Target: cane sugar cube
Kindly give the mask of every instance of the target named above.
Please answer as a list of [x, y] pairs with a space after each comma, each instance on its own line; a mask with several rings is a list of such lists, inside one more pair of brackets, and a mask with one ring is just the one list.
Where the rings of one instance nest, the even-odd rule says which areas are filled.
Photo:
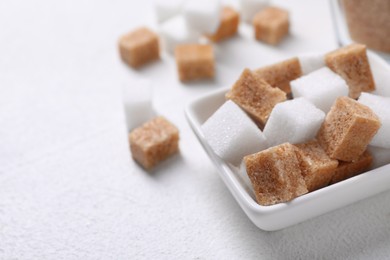
[[129, 131], [151, 119], [155, 116], [155, 112], [153, 108], [152, 101], [152, 88], [150, 80], [138, 80], [131, 84], [131, 86], [126, 86], [123, 90], [123, 100], [126, 120], [127, 126], [127, 130]]
[[256, 74], [257, 74], [273, 87], [277, 87], [279, 88], [288, 94], [291, 93], [290, 82], [295, 79], [296, 79], [302, 75], [301, 65], [300, 64], [298, 58], [292, 58], [287, 60], [270, 65], [255, 70]]
[[194, 1], [188, 1], [184, 8], [184, 16], [188, 27], [202, 34], [207, 33], [211, 34], [215, 33], [219, 25], [219, 21], [220, 13], [222, 8], [219, 0], [198, 0]]
[[323, 67], [325, 67], [325, 63], [324, 56], [323, 54], [313, 53], [306, 53], [308, 54], [303, 54], [298, 56], [299, 62], [301, 66], [303, 76], [304, 75], [306, 75]]
[[349, 96], [354, 99], [358, 98], [361, 92], [369, 92], [375, 90], [375, 85], [372, 74], [366, 51], [366, 46], [359, 44], [351, 44], [351, 45], [344, 47], [329, 53], [325, 57], [325, 61], [327, 66], [342, 77], [347, 83], [349, 87]]
[[287, 11], [283, 9], [275, 7], [267, 7], [255, 15], [253, 19], [253, 24], [255, 32], [255, 37], [256, 39], [272, 45], [276, 45], [288, 34], [289, 30], [289, 15]]
[[132, 67], [137, 68], [149, 62], [159, 59], [159, 43], [157, 34], [156, 34], [147, 28], [143, 27], [122, 36], [119, 40], [119, 50], [122, 60]]
[[171, 53], [174, 53], [176, 46], [182, 44], [197, 43], [198, 41], [199, 34], [188, 28], [186, 23], [184, 17], [179, 15], [169, 19], [160, 26], [160, 35], [162, 39], [163, 44], [166, 50]]
[[312, 140], [302, 144], [295, 145], [298, 148], [297, 153], [303, 177], [304, 177], [307, 188], [309, 192], [322, 188], [328, 185], [331, 180], [338, 165], [338, 160], [331, 159], [326, 153], [317, 140]]
[[259, 204], [266, 206], [289, 201], [308, 192], [300, 168], [300, 164], [297, 156], [296, 147], [288, 143], [285, 143], [251, 155], [244, 157], [247, 173], [252, 183], [254, 190], [256, 199]]
[[318, 133], [317, 138], [319, 142], [331, 158], [349, 162], [358, 160], [365, 150], [372, 139], [379, 129], [381, 125], [379, 118], [370, 108], [348, 97], [339, 97], [335, 102], [325, 119]]
[[347, 179], [362, 173], [370, 169], [371, 165], [372, 165], [373, 159], [370, 153], [368, 152], [364, 152], [356, 161], [352, 162], [340, 162], [334, 173], [334, 174], [329, 184], [333, 184]]
[[182, 11], [184, 3], [184, 0], [155, 0], [155, 11], [157, 18], [158, 23], [161, 23], [175, 16], [180, 14]]
[[231, 89], [226, 95], [226, 98], [231, 100], [237, 104], [242, 108], [254, 118], [258, 124], [264, 126], [272, 110], [277, 103], [282, 102], [286, 100], [286, 93], [281, 90], [277, 88], [274, 88], [262, 79], [255, 73], [249, 70], [250, 69], [245, 69], [238, 80], [235, 83]]
[[291, 82], [292, 94], [294, 98], [303, 97], [310, 101], [317, 107], [326, 113], [329, 111], [332, 105], [337, 98], [343, 96], [348, 96], [348, 87], [345, 81], [338, 75], [333, 72], [328, 68], [324, 67], [305, 76], [303, 76]]
[[389, 136], [390, 130], [390, 97], [383, 97], [367, 93], [362, 93], [358, 99], [359, 103], [367, 106], [372, 109], [373, 112], [378, 116], [380, 120], [382, 125], [378, 132], [371, 141], [370, 145], [390, 149], [390, 134]]
[[257, 13], [269, 5], [269, 0], [240, 0], [239, 3], [240, 3], [241, 15], [244, 21], [249, 23], [252, 22], [253, 19], [256, 13]]
[[202, 130], [207, 141], [216, 154], [224, 160], [235, 165], [239, 165], [243, 157], [246, 155], [254, 153], [264, 149], [268, 147], [265, 137], [259, 128], [255, 124], [246, 114], [241, 108], [231, 101], [226, 101], [202, 126]]
[[390, 149], [380, 148], [381, 147], [368, 146], [368, 149], [367, 149], [372, 156], [373, 158], [372, 168], [377, 168], [385, 165], [390, 164]]
[[154, 167], [162, 161], [174, 154], [178, 152], [179, 131], [173, 124], [163, 117], [159, 116], [147, 122], [141, 126], [133, 130], [129, 135], [129, 139], [132, 156], [138, 163], [148, 170]]
[[274, 146], [283, 143], [288, 142], [293, 144], [302, 143], [313, 139], [316, 135], [325, 117], [325, 113], [303, 98], [296, 99], [290, 100], [275, 105], [265, 126], [264, 133], [270, 146]]
[[217, 30], [214, 34], [210, 34], [206, 36], [214, 42], [218, 42], [230, 37], [234, 36], [237, 33], [239, 24], [239, 14], [237, 11], [230, 7], [224, 7], [221, 12], [219, 26]]
[[179, 78], [182, 81], [189, 81], [193, 80], [202, 79], [213, 78], [215, 74], [215, 63], [213, 49], [212, 45], [192, 44], [187, 45], [180, 45], [176, 47], [175, 52], [175, 58], [176, 60]]

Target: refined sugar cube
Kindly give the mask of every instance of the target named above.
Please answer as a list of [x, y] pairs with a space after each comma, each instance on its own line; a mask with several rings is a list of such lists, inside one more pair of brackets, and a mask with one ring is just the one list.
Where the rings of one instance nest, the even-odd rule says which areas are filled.
[[250, 155], [243, 158], [246, 166], [246, 171], [252, 183], [254, 190], [257, 202], [262, 205], [266, 206], [289, 201], [308, 192], [300, 167], [300, 163], [297, 156], [296, 147], [288, 143], [287, 143]]
[[338, 165], [338, 160], [331, 159], [320, 145], [317, 140], [312, 140], [306, 143], [295, 145], [298, 149], [297, 155], [300, 162], [300, 166], [307, 188], [309, 192], [322, 188], [328, 185], [331, 180]]
[[311, 140], [315, 137], [325, 117], [325, 113], [317, 108], [310, 102], [303, 98], [299, 98], [297, 99], [289, 100], [275, 105], [265, 126], [264, 133], [270, 146], [273, 146], [287, 142], [294, 144], [301, 143]]
[[142, 124], [151, 119], [155, 116], [155, 112], [152, 105], [152, 91], [151, 82], [147, 80], [140, 80], [135, 82], [130, 86], [126, 86], [123, 90], [123, 100], [124, 104], [125, 114], [127, 125], [127, 130], [129, 131], [136, 127], [140, 126]]
[[327, 115], [318, 133], [317, 138], [319, 142], [331, 158], [349, 162], [358, 160], [363, 153], [370, 142], [379, 129], [381, 125], [379, 118], [370, 108], [348, 97], [339, 97], [336, 101]]
[[202, 126], [202, 130], [207, 141], [216, 154], [224, 160], [235, 165], [239, 165], [244, 156], [264, 149], [268, 147], [265, 137], [261, 131], [239, 106], [231, 101], [226, 101]]
[[244, 159], [243, 161], [242, 159], [239, 170], [238, 168], [237, 170], [238, 176], [246, 188], [247, 191], [254, 195], [253, 191], [253, 187], [250, 179], [246, 171], [246, 167]]
[[240, 3], [241, 13], [242, 17], [244, 21], [249, 23], [252, 22], [253, 19], [256, 13], [257, 13], [269, 5], [269, 0], [240, 0], [239, 3]]
[[368, 146], [368, 150], [371, 155], [372, 155], [373, 159], [372, 167], [375, 168], [383, 166], [390, 163], [390, 149], [380, 148], [381, 147]]
[[372, 110], [379, 118], [381, 122], [381, 127], [370, 143], [370, 145], [390, 149], [390, 97], [383, 97], [363, 92], [360, 96], [358, 102], [365, 105], [372, 109]]
[[282, 102], [286, 100], [286, 94], [281, 90], [277, 88], [274, 88], [266, 82], [259, 76], [255, 73], [249, 70], [250, 69], [245, 69], [238, 80], [235, 83], [231, 89], [226, 95], [226, 98], [232, 100], [242, 108], [248, 113], [256, 120], [258, 124], [264, 126], [272, 110], [277, 103]]
[[324, 67], [305, 76], [303, 76], [291, 82], [292, 94], [294, 98], [301, 97], [305, 98], [311, 102], [317, 107], [326, 113], [330, 110], [330, 108], [336, 99], [341, 96], [348, 96], [348, 87], [345, 81], [339, 76], [333, 72], [328, 68]]
[[220, 13], [222, 8], [219, 0], [197, 0], [195, 1], [188, 1], [184, 8], [184, 16], [187, 23], [188, 27], [200, 33], [207, 33], [211, 34], [215, 33], [219, 25], [219, 21]]
[[198, 42], [199, 34], [193, 31], [188, 28], [186, 23], [184, 17], [179, 15], [168, 20], [161, 25], [160, 30], [160, 35], [162, 39], [165, 48], [168, 52], [173, 53], [177, 45], [184, 44], [194, 43]]
[[184, 0], [155, 0], [155, 11], [157, 18], [158, 23], [161, 23], [175, 16], [180, 14], [183, 8], [184, 2]]
[[289, 30], [289, 15], [287, 11], [283, 9], [275, 7], [267, 7], [257, 13], [253, 19], [253, 24], [255, 31], [255, 37], [256, 39], [272, 45], [276, 45], [288, 34]]
[[159, 43], [157, 34], [156, 34], [147, 28], [143, 27], [135, 30], [127, 34], [122, 36], [119, 40], [119, 50], [122, 60], [132, 67], [137, 68], [149, 62], [159, 59]]
[[373, 159], [370, 153], [366, 151], [366, 152], [361, 155], [356, 161], [352, 162], [340, 162], [334, 173], [334, 174], [329, 184], [333, 184], [347, 179], [362, 173], [370, 169], [371, 165], [372, 165]]
[[268, 83], [273, 87], [277, 87], [279, 88], [288, 94], [291, 93], [290, 82], [295, 79], [296, 79], [302, 75], [301, 65], [300, 64], [298, 58], [292, 58], [287, 60], [270, 65], [255, 70], [255, 73]]
[[354, 99], [358, 98], [361, 92], [369, 92], [375, 90], [375, 85], [372, 74], [366, 51], [366, 46], [359, 44], [351, 44], [351, 45], [338, 49], [326, 55], [325, 58], [326, 65], [343, 78], [347, 83], [349, 87], [349, 96]]
[[188, 81], [192, 80], [201, 79], [213, 78], [215, 74], [215, 63], [213, 49], [212, 45], [192, 44], [187, 45], [180, 45], [176, 47], [175, 52], [175, 58], [176, 60], [179, 78], [182, 81]]
[[173, 124], [163, 117], [159, 116], [151, 120], [139, 127], [133, 130], [129, 135], [129, 139], [132, 156], [138, 163], [148, 170], [154, 167], [162, 161], [174, 154], [178, 152], [179, 131]]
[[308, 54], [303, 54], [298, 56], [299, 62], [301, 66], [303, 76], [304, 75], [306, 75], [312, 72], [322, 68], [325, 67], [325, 63], [324, 56], [323, 54], [311, 53], [306, 53]]
[[217, 30], [214, 34], [211, 34], [207, 35], [209, 39], [213, 41], [214, 42], [218, 42], [230, 37], [234, 36], [237, 33], [239, 24], [239, 14], [237, 11], [230, 7], [224, 7], [221, 12], [219, 26]]

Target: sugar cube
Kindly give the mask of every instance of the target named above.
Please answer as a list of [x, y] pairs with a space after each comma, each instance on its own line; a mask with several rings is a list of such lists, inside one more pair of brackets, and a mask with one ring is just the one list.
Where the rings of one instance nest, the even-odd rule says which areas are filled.
[[287, 11], [283, 9], [275, 7], [267, 7], [257, 13], [253, 19], [253, 23], [255, 34], [256, 39], [272, 45], [276, 45], [288, 34], [289, 30], [289, 15]]
[[340, 162], [334, 173], [334, 174], [329, 184], [333, 184], [347, 179], [362, 173], [366, 171], [371, 167], [373, 160], [373, 159], [370, 153], [366, 151], [355, 161], [353, 162]]
[[237, 33], [239, 24], [239, 14], [237, 11], [230, 7], [224, 7], [221, 12], [219, 26], [215, 33], [207, 35], [209, 39], [213, 41], [214, 42], [218, 42], [230, 37], [234, 36]]
[[159, 116], [147, 122], [141, 126], [133, 130], [129, 135], [129, 139], [132, 156], [138, 163], [148, 170], [154, 167], [162, 161], [174, 154], [178, 152], [179, 132], [175, 126], [162, 116]]
[[300, 97], [304, 97], [313, 103], [317, 107], [326, 113], [330, 110], [330, 108], [336, 99], [341, 96], [348, 96], [348, 87], [345, 81], [338, 75], [333, 72], [328, 68], [324, 67], [305, 76], [303, 76], [291, 82], [292, 94], [294, 98]]
[[274, 88], [262, 79], [257, 74], [253, 72], [248, 69], [245, 69], [238, 80], [235, 83], [231, 89], [226, 95], [226, 98], [232, 100], [242, 108], [248, 113], [256, 120], [258, 124], [264, 126], [272, 110], [277, 103], [282, 102], [286, 100], [286, 94], [281, 90], [277, 88]]
[[241, 15], [242, 15], [244, 21], [249, 23], [252, 22], [253, 19], [256, 13], [257, 13], [269, 5], [269, 0], [240, 0]]
[[289, 201], [308, 192], [300, 168], [300, 164], [297, 156], [296, 147], [288, 143], [285, 143], [251, 155], [244, 157], [247, 173], [252, 183], [257, 201], [260, 204], [266, 206]]
[[338, 160], [331, 159], [326, 153], [317, 140], [312, 140], [302, 144], [297, 144], [296, 147], [298, 148], [297, 152], [298, 158], [300, 162], [300, 166], [307, 188], [309, 192], [322, 188], [328, 185], [331, 180], [338, 165]]
[[173, 53], [177, 45], [182, 44], [194, 43], [198, 42], [199, 34], [193, 31], [188, 28], [186, 23], [184, 17], [180, 15], [174, 17], [169, 19], [161, 25], [160, 30], [160, 35], [162, 39], [165, 48], [168, 52]]
[[296, 79], [302, 75], [301, 65], [300, 64], [298, 58], [292, 58], [287, 60], [275, 63], [255, 70], [255, 73], [258, 75], [273, 87], [277, 87], [279, 88], [288, 94], [291, 93], [290, 82], [295, 79]]
[[266, 139], [262, 132], [246, 114], [241, 108], [231, 101], [226, 101], [202, 126], [202, 130], [207, 141], [216, 154], [224, 160], [235, 165], [239, 165], [244, 156], [264, 149], [268, 147]]
[[175, 58], [176, 60], [179, 78], [182, 81], [188, 81], [192, 80], [201, 79], [213, 78], [215, 74], [215, 63], [213, 49], [212, 45], [192, 44], [185, 45], [178, 45], [175, 50]]
[[273, 146], [287, 142], [294, 144], [301, 143], [311, 140], [315, 137], [325, 117], [325, 113], [317, 108], [310, 102], [303, 98], [296, 98], [298, 99], [289, 100], [275, 105], [265, 126], [264, 133], [270, 146]]
[[359, 103], [363, 104], [371, 108], [374, 113], [378, 116], [381, 122], [381, 127], [370, 143], [370, 145], [390, 149], [390, 97], [383, 97], [363, 92], [358, 99]]
[[370, 108], [348, 97], [339, 97], [335, 102], [325, 119], [318, 133], [317, 138], [319, 142], [331, 158], [349, 162], [358, 160], [363, 153], [370, 142], [379, 129], [381, 125], [379, 118]]
[[185, 0], [155, 0], [154, 5], [155, 3], [155, 11], [157, 18], [158, 23], [161, 23], [175, 16], [180, 14], [182, 11]]
[[119, 42], [119, 50], [122, 60], [132, 67], [137, 68], [149, 62], [159, 59], [160, 55], [158, 36], [152, 31], [145, 27], [141, 27], [120, 37]]
[[323, 54], [313, 53], [306, 53], [308, 54], [303, 54], [298, 56], [299, 62], [301, 66], [303, 76], [304, 75], [306, 75], [323, 67], [325, 67], [325, 63], [324, 56]]
[[155, 116], [155, 112], [153, 108], [152, 101], [152, 88], [150, 80], [139, 80], [132, 83], [131, 86], [126, 86], [123, 90], [123, 99], [125, 114], [127, 125], [127, 130], [129, 131], [136, 127], [140, 126], [142, 124], [151, 119]]
[[369, 92], [375, 90], [375, 85], [372, 74], [366, 51], [366, 46], [361, 44], [351, 44], [351, 45], [341, 48], [329, 53], [325, 57], [325, 61], [327, 66], [342, 77], [347, 83], [349, 87], [349, 96], [354, 99], [358, 98], [361, 92]]
[[184, 8], [184, 16], [188, 27], [200, 33], [207, 33], [211, 34], [215, 33], [219, 25], [219, 20], [221, 9], [221, 4], [219, 0], [198, 0], [194, 1], [188, 1]]
[[380, 148], [381, 147], [368, 146], [368, 149], [367, 149], [371, 155], [372, 155], [373, 159], [372, 167], [375, 168], [380, 167], [385, 165], [390, 164], [390, 149]]

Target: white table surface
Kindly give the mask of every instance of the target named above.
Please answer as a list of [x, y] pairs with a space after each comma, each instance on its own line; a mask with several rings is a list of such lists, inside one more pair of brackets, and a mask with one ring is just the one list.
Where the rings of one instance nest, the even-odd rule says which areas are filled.
[[[277, 48], [269, 47], [253, 41], [247, 27], [242, 28], [241, 35], [216, 47], [218, 62], [218, 76], [215, 82], [203, 82], [183, 85], [177, 81], [174, 61], [167, 55], [162, 61], [137, 71], [130, 69], [120, 61], [117, 51], [117, 37], [135, 27], [144, 24], [154, 26], [151, 1], [115, 0], [21, 1], [0, 1], [0, 259], [384, 259], [390, 257], [390, 191], [278, 232], [263, 232], [252, 224], [230, 194], [191, 131], [184, 117], [183, 109], [193, 98], [220, 87], [232, 84], [245, 66], [253, 68], [307, 51], [327, 51], [337, 47], [327, 1], [298, 0], [292, 1], [282, 0], [274, 2], [291, 10], [292, 32], [288, 39]], [[130, 86], [139, 76], [153, 80], [155, 87], [154, 103], [158, 111], [177, 125], [181, 131], [180, 154], [164, 163], [152, 173], [146, 173], [132, 161], [129, 153], [120, 93], [122, 87]]]

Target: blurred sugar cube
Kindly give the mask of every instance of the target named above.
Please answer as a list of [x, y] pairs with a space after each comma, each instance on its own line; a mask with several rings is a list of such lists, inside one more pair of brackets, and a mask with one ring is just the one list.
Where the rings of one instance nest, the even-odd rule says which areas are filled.
[[287, 142], [294, 144], [307, 142], [315, 137], [325, 117], [325, 113], [303, 98], [298, 98], [277, 104], [272, 111], [264, 129], [264, 133], [270, 146], [275, 146]]
[[251, 23], [256, 13], [257, 13], [263, 9], [268, 6], [269, 2], [268, 0], [239, 0], [240, 4], [241, 14], [243, 21], [250, 23]]
[[332, 71], [328, 68], [325, 67], [310, 73], [307, 75], [290, 82], [292, 93], [294, 98], [301, 97], [305, 98], [311, 102], [317, 107], [326, 113], [329, 111], [332, 105], [337, 98], [341, 96], [348, 96], [349, 89], [344, 79]]
[[195, 31], [196, 31], [202, 34], [212, 34], [216, 32], [218, 28], [220, 20], [220, 14], [222, 10], [221, 4], [219, 0], [198, 0], [194, 1], [188, 1], [184, 8], [184, 16], [188, 27]]
[[157, 19], [158, 23], [161, 23], [181, 13], [185, 2], [184, 0], [155, 0], [154, 5], [155, 3], [155, 12]]

